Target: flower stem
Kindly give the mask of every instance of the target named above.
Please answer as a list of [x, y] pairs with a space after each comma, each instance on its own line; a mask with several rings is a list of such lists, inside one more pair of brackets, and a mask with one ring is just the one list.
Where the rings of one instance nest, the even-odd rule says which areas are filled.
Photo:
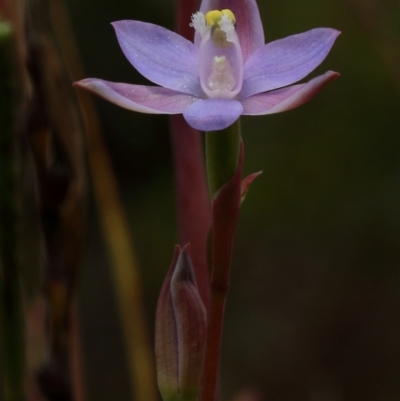
[[191, 20], [191, 16], [199, 9], [199, 0], [176, 0], [176, 31], [187, 39], [189, 40], [193, 40], [194, 32], [193, 28], [188, 24]]
[[238, 165], [241, 136], [240, 120], [237, 120], [234, 124], [224, 130], [209, 132], [206, 133], [206, 161], [209, 187], [211, 198], [213, 198], [219, 189], [233, 177]]
[[202, 376], [200, 401], [215, 401], [217, 393], [224, 310], [229, 287], [232, 249], [235, 227], [239, 212], [240, 200], [240, 187], [242, 168], [240, 125], [238, 121], [233, 126], [218, 132], [210, 132], [206, 134], [206, 154], [209, 184], [213, 203], [212, 213], [213, 217], [211, 262], [210, 297], [206, 335], [206, 342]]
[[225, 304], [228, 290], [228, 287], [218, 290], [215, 285], [214, 288], [211, 288], [210, 303], [208, 314], [207, 329], [205, 351], [203, 366], [203, 373], [201, 383], [201, 388], [200, 401], [212, 401], [216, 400], [218, 381], [222, 333]]
[[[207, 238], [211, 223], [211, 211], [208, 197], [204, 163], [203, 159], [202, 134], [188, 125], [181, 115], [171, 115], [171, 141], [173, 154], [179, 231], [179, 237], [181, 245], [191, 243], [191, 254], [198, 288], [204, 304], [207, 308], [209, 298], [207, 260]], [[194, 30], [189, 25], [191, 15], [198, 10], [198, 0], [176, 0], [176, 31], [189, 40], [193, 40]]]
[[190, 243], [194, 270], [199, 291], [204, 304], [208, 304], [209, 293], [208, 286], [209, 279], [207, 265], [207, 238], [211, 223], [211, 211], [208, 197], [203, 156], [203, 151], [200, 133], [189, 126], [181, 115], [173, 115], [171, 119], [171, 140], [174, 159], [174, 170], [176, 190], [180, 244]]

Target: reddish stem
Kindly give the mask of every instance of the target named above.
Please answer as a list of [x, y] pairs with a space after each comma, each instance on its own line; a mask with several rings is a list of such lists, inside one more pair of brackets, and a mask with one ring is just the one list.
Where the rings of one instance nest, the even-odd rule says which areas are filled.
[[[174, 157], [175, 176], [177, 195], [179, 232], [181, 244], [190, 243], [193, 264], [199, 292], [205, 305], [208, 305], [209, 291], [207, 261], [207, 238], [211, 222], [210, 206], [205, 175], [202, 144], [200, 133], [189, 126], [181, 115], [171, 116], [172, 145]], [[191, 41], [194, 35], [193, 30], [189, 25], [193, 13], [197, 10], [198, 0], [177, 0], [176, 16], [177, 14], [176, 26], [177, 32]]]
[[241, 145], [239, 164], [235, 174], [230, 181], [223, 186], [219, 191], [214, 200], [213, 205], [212, 258], [212, 269], [210, 289], [210, 300], [208, 312], [208, 316], [205, 351], [202, 376], [201, 381], [201, 388], [200, 401], [212, 401], [216, 400], [217, 394], [219, 370], [222, 336], [223, 320], [226, 300], [229, 288], [232, 253], [235, 227], [239, 214], [241, 194], [241, 181], [243, 161], [243, 145]]
[[187, 39], [189, 40], [193, 40], [194, 32], [193, 28], [189, 26], [191, 21], [191, 17], [199, 8], [199, 0], [177, 0], [176, 5], [176, 31]]
[[174, 156], [175, 178], [177, 192], [178, 218], [180, 237], [181, 244], [191, 243], [192, 257], [195, 274], [199, 292], [205, 305], [208, 305], [209, 291], [207, 261], [207, 238], [211, 220], [210, 207], [206, 183], [202, 155], [202, 147], [200, 135], [198, 132], [187, 125], [182, 116], [178, 115], [172, 117], [171, 125], [172, 129], [172, 144]]

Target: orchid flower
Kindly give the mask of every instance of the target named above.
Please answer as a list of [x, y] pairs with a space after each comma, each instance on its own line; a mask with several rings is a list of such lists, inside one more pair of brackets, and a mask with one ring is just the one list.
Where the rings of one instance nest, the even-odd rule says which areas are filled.
[[330, 28], [319, 28], [264, 44], [264, 33], [258, 8], [255, 0], [203, 0], [199, 11], [192, 16], [191, 24], [195, 32], [194, 43], [165, 28], [146, 22], [126, 20], [113, 23], [120, 46], [130, 63], [145, 77], [159, 86], [147, 86], [110, 82], [94, 78], [83, 79], [75, 84], [87, 89], [117, 105], [138, 112], [158, 114], [181, 114], [193, 128], [203, 131], [221, 130], [231, 125], [242, 115], [265, 115], [289, 110], [308, 101], [339, 74], [331, 71], [312, 79], [307, 83], [292, 85], [306, 76], [324, 60], [340, 32]]

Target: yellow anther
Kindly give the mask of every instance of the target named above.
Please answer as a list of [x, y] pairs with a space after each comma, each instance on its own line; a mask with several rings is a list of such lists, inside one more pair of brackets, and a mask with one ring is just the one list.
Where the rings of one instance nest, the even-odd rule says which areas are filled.
[[226, 16], [232, 23], [233, 24], [235, 24], [236, 20], [236, 19], [232, 11], [228, 9], [225, 9], [221, 11], [219, 10], [212, 10], [208, 12], [207, 12], [205, 17], [206, 19], [207, 25], [212, 26], [213, 26], [220, 23], [222, 18], [222, 16]]
[[222, 12], [218, 10], [214, 10], [207, 12], [206, 17], [206, 19], [207, 25], [212, 26], [220, 21], [222, 17]]
[[233, 25], [234, 24], [236, 23], [236, 19], [234, 14], [231, 10], [227, 9], [223, 9], [222, 11], [222, 15], [226, 15], [230, 21], [231, 21]]

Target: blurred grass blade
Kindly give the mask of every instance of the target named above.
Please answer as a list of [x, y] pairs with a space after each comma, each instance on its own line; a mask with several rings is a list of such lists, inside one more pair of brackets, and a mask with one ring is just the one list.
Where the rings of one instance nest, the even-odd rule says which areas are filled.
[[[113, 173], [109, 156], [102, 140], [102, 135], [99, 120], [90, 96], [82, 91], [78, 93], [79, 99], [84, 115], [86, 127], [91, 178], [98, 209], [112, 264], [112, 271], [117, 292], [117, 299], [121, 316], [126, 344], [128, 359], [131, 371], [131, 385], [137, 401], [153, 401], [157, 400], [154, 361], [143, 313], [142, 293], [140, 283], [139, 271], [134, 253], [127, 220]], [[51, 10], [53, 22], [60, 45], [68, 65], [71, 77], [75, 80], [81, 79], [85, 77], [76, 45], [65, 7], [61, 1], [56, 0], [51, 3]]]

